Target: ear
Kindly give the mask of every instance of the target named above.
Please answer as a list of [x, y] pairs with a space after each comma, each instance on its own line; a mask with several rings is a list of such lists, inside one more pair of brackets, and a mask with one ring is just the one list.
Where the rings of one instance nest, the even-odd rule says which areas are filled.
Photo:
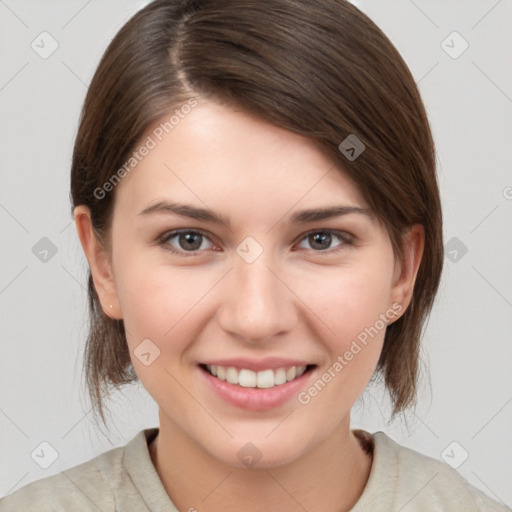
[[404, 241], [403, 261], [396, 261], [391, 294], [391, 304], [398, 303], [402, 305], [402, 314], [405, 312], [412, 299], [415, 281], [422, 258], [423, 254], [425, 237], [423, 225], [415, 224], [408, 229], [404, 236], [403, 243]]
[[122, 318], [116, 290], [109, 251], [102, 245], [94, 232], [89, 208], [83, 205], [75, 207], [73, 214], [78, 235], [84, 252], [88, 261], [95, 289], [97, 293], [104, 313], [111, 318], [118, 319]]

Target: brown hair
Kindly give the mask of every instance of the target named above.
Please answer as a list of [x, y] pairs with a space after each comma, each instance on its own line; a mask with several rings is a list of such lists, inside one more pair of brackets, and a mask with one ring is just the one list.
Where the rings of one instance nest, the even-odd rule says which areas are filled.
[[[403, 231], [417, 222], [425, 228], [425, 247], [411, 303], [403, 315], [388, 327], [376, 374], [383, 378], [393, 402], [393, 416], [415, 403], [420, 337], [438, 287], [443, 263], [442, 218], [436, 174], [434, 146], [427, 117], [413, 77], [393, 44], [369, 18], [345, 0], [156, 0], [134, 15], [111, 41], [91, 82], [83, 108], [74, 150], [71, 174], [72, 204], [88, 206], [97, 238], [107, 244], [116, 190], [100, 198], [95, 194], [127, 160], [142, 135], [157, 120], [194, 95], [234, 105], [276, 125], [314, 140], [322, 152], [358, 185], [370, 207], [387, 228], [396, 256], [401, 259]], [[102, 402], [112, 388], [137, 380], [130, 359], [122, 321], [112, 320], [103, 313], [89, 271], [90, 328], [85, 351], [85, 375], [93, 405], [104, 421]], [[364, 152], [351, 162], [337, 147], [351, 133], [366, 145]]]

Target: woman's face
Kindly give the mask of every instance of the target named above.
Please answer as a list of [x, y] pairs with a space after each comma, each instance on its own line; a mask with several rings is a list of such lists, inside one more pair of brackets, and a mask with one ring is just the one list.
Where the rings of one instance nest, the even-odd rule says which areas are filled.
[[177, 432], [221, 461], [240, 466], [256, 456], [259, 467], [285, 464], [310, 451], [342, 429], [348, 431], [350, 410], [374, 372], [383, 343], [386, 326], [404, 312], [404, 288], [386, 230], [372, 215], [358, 188], [313, 146], [310, 140], [216, 103], [200, 101], [160, 142], [151, 128], [140, 141], [150, 146], [148, 136], [157, 144], [117, 186], [112, 228], [111, 258], [115, 296], [101, 290], [103, 307], [124, 320], [132, 361], [139, 378], [160, 408], [161, 427]]

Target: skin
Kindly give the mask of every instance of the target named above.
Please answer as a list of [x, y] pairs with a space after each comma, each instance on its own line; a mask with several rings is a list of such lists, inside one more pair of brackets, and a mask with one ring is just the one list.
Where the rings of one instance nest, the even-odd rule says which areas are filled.
[[[421, 226], [413, 226], [406, 235], [404, 264], [396, 262], [388, 234], [376, 217], [355, 213], [300, 225], [288, 224], [291, 215], [299, 210], [337, 205], [368, 207], [357, 186], [307, 139], [240, 111], [203, 99], [116, 187], [110, 246], [105, 250], [92, 233], [89, 210], [81, 205], [75, 209], [76, 226], [103, 309], [109, 316], [124, 320], [129, 348], [137, 375], [159, 407], [160, 433], [150, 448], [152, 459], [169, 496], [181, 511], [195, 507], [202, 511], [234, 510], [331, 511], [349, 510], [361, 495], [371, 470], [372, 458], [365, 453], [350, 428], [350, 410], [366, 386], [377, 364], [385, 333], [384, 328], [305, 406], [295, 398], [270, 411], [250, 411], [225, 403], [199, 377], [199, 362], [215, 358], [244, 357], [255, 359], [270, 356], [299, 358], [317, 365], [302, 388], [307, 389], [347, 350], [357, 335], [397, 303], [407, 310], [423, 250], [424, 236]], [[229, 220], [230, 228], [169, 213], [139, 215], [145, 208], [164, 200], [206, 207]], [[159, 244], [162, 235], [183, 228], [207, 233], [192, 257], [177, 236]], [[239, 244], [249, 235], [264, 249], [261, 255], [250, 265], [235, 252]], [[141, 363], [133, 352], [148, 337], [161, 353], [148, 367]], [[236, 454], [250, 440], [262, 454], [253, 468], [244, 467]], [[331, 241], [319, 249], [308, 234], [333, 229]], [[182, 252], [173, 255], [166, 246]], [[140, 140], [151, 134], [153, 126]]]

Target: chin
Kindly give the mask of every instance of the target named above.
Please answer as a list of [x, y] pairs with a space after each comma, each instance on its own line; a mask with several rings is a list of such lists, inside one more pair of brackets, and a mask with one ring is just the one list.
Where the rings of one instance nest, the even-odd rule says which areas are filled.
[[267, 438], [263, 435], [256, 435], [251, 438], [248, 437], [232, 439], [218, 450], [208, 447], [208, 451], [213, 457], [227, 465], [237, 469], [270, 469], [285, 466], [294, 462], [301, 457], [307, 452], [307, 447], [311, 444], [311, 440], [303, 439], [299, 439], [295, 436], [290, 436], [288, 431], [282, 435], [272, 434], [269, 436], [276, 435], [274, 439]]

